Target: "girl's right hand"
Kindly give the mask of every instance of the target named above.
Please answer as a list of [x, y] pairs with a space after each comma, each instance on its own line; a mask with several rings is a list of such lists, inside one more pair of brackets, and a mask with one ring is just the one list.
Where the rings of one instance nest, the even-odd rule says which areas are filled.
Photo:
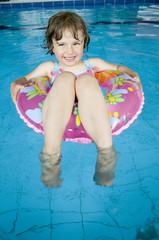
[[17, 96], [18, 93], [23, 86], [24, 88], [24, 85], [27, 80], [24, 76], [23, 78], [20, 78], [15, 81], [11, 84], [11, 90], [10, 88], [11, 94], [12, 99], [14, 103], [15, 104], [16, 104]]

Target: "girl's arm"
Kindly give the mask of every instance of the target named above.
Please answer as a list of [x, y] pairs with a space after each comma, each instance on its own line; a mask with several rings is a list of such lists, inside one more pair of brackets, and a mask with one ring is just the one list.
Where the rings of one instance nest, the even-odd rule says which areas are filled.
[[54, 66], [54, 62], [50, 61], [51, 62], [46, 62], [41, 64], [34, 70], [30, 73], [25, 76], [26, 79], [28, 80], [35, 77], [42, 76], [49, 76], [47, 77], [51, 78], [51, 71]]
[[97, 67], [97, 71], [112, 70], [116, 70], [120, 72], [123, 72], [129, 75], [138, 83], [142, 90], [142, 85], [138, 74], [132, 70], [124, 66], [120, 65], [118, 65], [110, 63], [98, 58], [91, 58], [93, 59], [88, 59], [88, 61], [89, 63], [95, 65], [93, 66]]
[[128, 74], [129, 75], [138, 83], [142, 90], [142, 85], [138, 74], [132, 70], [124, 66], [118, 65], [117, 64], [117, 69], [119, 72], [123, 72]]
[[51, 80], [51, 71], [54, 66], [54, 62], [46, 62], [41, 64], [37, 67], [37, 68], [30, 73], [28, 74], [24, 77], [18, 79], [11, 84], [11, 96], [14, 103], [16, 103], [17, 95], [21, 88], [24, 87], [25, 82], [30, 79], [35, 77], [42, 76], [48, 76]]
[[25, 77], [23, 77], [16, 80], [17, 81], [12, 82], [10, 90], [12, 99], [14, 103], [15, 104], [16, 104], [17, 96], [17, 95], [20, 90], [24, 85], [27, 80]]

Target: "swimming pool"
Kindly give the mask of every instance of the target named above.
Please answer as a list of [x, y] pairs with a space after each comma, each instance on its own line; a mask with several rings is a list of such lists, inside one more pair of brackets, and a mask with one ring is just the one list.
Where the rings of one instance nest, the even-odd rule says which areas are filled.
[[91, 41], [87, 55], [91, 57], [100, 57], [107, 61], [125, 65], [138, 72], [142, 80], [145, 97], [145, 103], [142, 113], [130, 127], [119, 135], [113, 138], [115, 147], [119, 153], [119, 157], [115, 182], [112, 187], [106, 188], [95, 185], [93, 181], [93, 177], [97, 153], [94, 144], [83, 144], [68, 142], [63, 142], [62, 149], [62, 176], [64, 180], [60, 189], [49, 189], [43, 186], [40, 180], [40, 164], [38, 155], [43, 145], [43, 137], [27, 127], [19, 117], [9, 94], [11, 82], [31, 71], [40, 63], [53, 58], [45, 54], [45, 50], [41, 48], [46, 24], [49, 17], [61, 9], [27, 9], [15, 11], [3, 11], [0, 20], [0, 37], [1, 85], [0, 94], [1, 98], [0, 111], [0, 130], [1, 134], [0, 145], [0, 240], [28, 240], [32, 239], [45, 240], [61, 240], [65, 239], [74, 240], [104, 240], [113, 239], [117, 240], [152, 239], [159, 239], [159, 195], [158, 191], [159, 179], [159, 150], [158, 146], [159, 138], [158, 120], [159, 114], [158, 105], [159, 47], [158, 43], [159, 35], [159, 4], [145, 4], [144, 5], [110, 6], [94, 8], [74, 9], [74, 11], [82, 16], [88, 25]]

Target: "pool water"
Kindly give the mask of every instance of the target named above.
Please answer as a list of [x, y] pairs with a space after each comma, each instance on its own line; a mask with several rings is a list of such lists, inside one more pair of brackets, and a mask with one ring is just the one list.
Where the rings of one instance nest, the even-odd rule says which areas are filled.
[[73, 240], [130, 240], [139, 239], [144, 240], [159, 239], [159, 193], [158, 189], [159, 183], [159, 110], [158, 106], [159, 80], [159, 5], [151, 4], [144, 5], [110, 6], [96, 8], [77, 9], [73, 10], [83, 17], [87, 23], [91, 40], [87, 57], [99, 57], [110, 62], [126, 66], [138, 72], [142, 81], [145, 98], [145, 104], [142, 112], [131, 126], [113, 139], [115, 147], [119, 153], [115, 182], [111, 187], [106, 188], [95, 185], [93, 178], [97, 154], [95, 144], [83, 144], [68, 142], [62, 142], [62, 176], [64, 180], [60, 189], [48, 189], [40, 182], [40, 163], [38, 157], [43, 145], [43, 136], [28, 128], [18, 115], [10, 96], [10, 86], [11, 82], [33, 70], [40, 63], [55, 58], [45, 54], [45, 50], [41, 48], [48, 18], [61, 9], [37, 9], [31, 10], [27, 9], [12, 12], [8, 11], [1, 12], [0, 25], [0, 49], [1, 81], [0, 96], [1, 101], [0, 108], [0, 218], [0, 240], [28, 240], [32, 239], [45, 240], [62, 240], [66, 239]]

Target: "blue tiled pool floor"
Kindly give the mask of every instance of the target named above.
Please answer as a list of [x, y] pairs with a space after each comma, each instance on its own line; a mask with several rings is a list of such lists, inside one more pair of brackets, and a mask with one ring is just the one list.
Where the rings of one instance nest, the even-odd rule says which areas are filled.
[[[159, 240], [159, 195], [158, 191], [159, 181], [159, 150], [158, 145], [159, 139], [158, 80], [159, 70], [158, 65], [159, 61], [158, 28], [158, 5], [148, 5], [113, 8], [111, 7], [96, 9], [73, 10], [83, 17], [88, 24], [89, 32], [92, 40], [88, 52], [88, 57], [100, 57], [108, 61], [128, 66], [137, 71], [142, 79], [145, 98], [145, 104], [142, 112], [132, 125], [119, 135], [113, 138], [114, 144], [119, 153], [119, 157], [115, 181], [111, 187], [106, 188], [95, 185], [93, 178], [97, 153], [94, 144], [83, 144], [68, 142], [62, 142], [62, 176], [64, 180], [60, 189], [49, 189], [43, 186], [40, 180], [40, 164], [38, 155], [43, 145], [43, 136], [28, 128], [19, 117], [10, 96], [10, 85], [12, 81], [34, 69], [37, 64], [52, 58], [45, 55], [45, 51], [41, 48], [44, 32], [43, 28], [46, 24], [49, 17], [57, 11], [52, 9], [33, 11], [4, 12], [0, 19], [0, 25], [7, 27], [0, 30], [0, 42], [1, 80], [0, 97], [1, 101], [0, 108], [0, 207], [0, 240], [28, 240], [32, 239], [45, 240], [136, 240]], [[133, 23], [137, 18], [144, 22]], [[130, 21], [122, 25], [123, 21]]]

